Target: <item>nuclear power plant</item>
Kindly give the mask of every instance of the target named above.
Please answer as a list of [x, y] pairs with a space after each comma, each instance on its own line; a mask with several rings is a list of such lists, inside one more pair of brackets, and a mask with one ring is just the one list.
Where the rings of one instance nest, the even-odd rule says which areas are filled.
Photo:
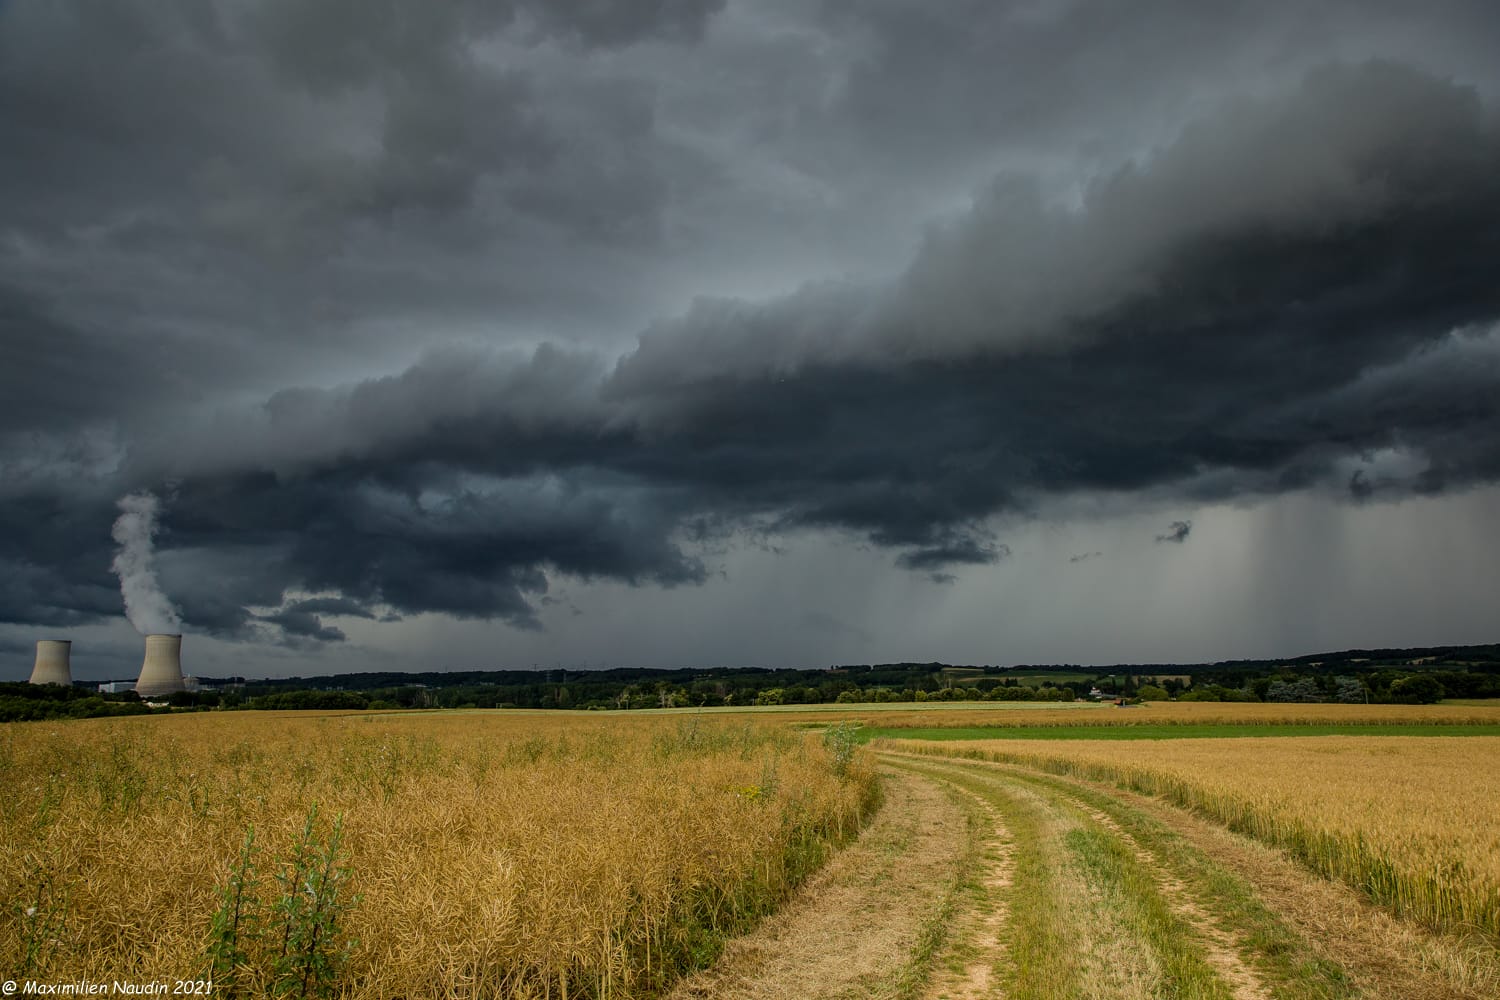
[[[145, 637], [145, 653], [138, 679], [134, 682], [119, 680], [96, 683], [100, 693], [114, 694], [133, 690], [143, 699], [161, 698], [179, 691], [196, 692], [202, 689], [200, 678], [184, 676], [181, 664], [182, 634], [150, 634]], [[68, 687], [74, 686], [71, 667], [71, 640], [47, 639], [36, 641], [35, 661], [28, 683], [35, 685], [58, 685]], [[86, 686], [95, 687], [95, 682], [89, 681]]]
[[145, 656], [135, 691], [143, 700], [186, 690], [180, 657], [182, 636], [178, 634], [153, 634], [145, 636]]
[[71, 686], [72, 682], [70, 660], [71, 640], [38, 640], [36, 644], [36, 657], [30, 680], [31, 684], [51, 684]]

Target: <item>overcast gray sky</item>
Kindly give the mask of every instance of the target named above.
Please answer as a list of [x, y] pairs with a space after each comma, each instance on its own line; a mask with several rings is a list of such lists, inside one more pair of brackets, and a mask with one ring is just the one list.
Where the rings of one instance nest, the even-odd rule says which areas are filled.
[[130, 676], [140, 654], [111, 565], [120, 498], [147, 491], [160, 500], [154, 570], [183, 622], [185, 668], [205, 674], [589, 665], [815, 665], [917, 658], [979, 663], [1173, 661], [1290, 654], [1327, 648], [1493, 641], [1500, 573], [1500, 15], [1488, 0], [1326, 2], [778, 0], [520, 0], [426, 4], [362, 0], [4, 0], [0, 24], [0, 679], [27, 676], [35, 638], [73, 637], [75, 677]]

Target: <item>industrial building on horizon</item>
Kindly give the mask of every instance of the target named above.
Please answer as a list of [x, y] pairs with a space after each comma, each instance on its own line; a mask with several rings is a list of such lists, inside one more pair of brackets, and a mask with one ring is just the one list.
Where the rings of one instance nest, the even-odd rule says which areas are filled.
[[180, 656], [182, 634], [153, 634], [145, 636], [145, 655], [135, 691], [143, 699], [159, 697], [186, 690]]
[[35, 663], [28, 683], [35, 684], [53, 684], [65, 686], [72, 686], [71, 665], [71, 640], [46, 639], [37, 641]]
[[[182, 691], [196, 691], [201, 687], [198, 679], [184, 676], [181, 666], [182, 634], [154, 634], [145, 636], [145, 652], [139, 676], [135, 681], [109, 681], [97, 684], [100, 693], [120, 693], [133, 690], [144, 699], [158, 698]], [[29, 683], [38, 685], [49, 684], [72, 686], [74, 682], [71, 673], [71, 640], [43, 639], [36, 642], [36, 655]]]

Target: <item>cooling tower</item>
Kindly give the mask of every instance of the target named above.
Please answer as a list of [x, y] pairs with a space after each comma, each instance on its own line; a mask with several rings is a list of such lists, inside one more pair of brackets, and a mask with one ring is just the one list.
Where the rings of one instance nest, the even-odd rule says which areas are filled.
[[141, 672], [136, 686], [136, 692], [143, 700], [185, 690], [180, 658], [182, 636], [178, 634], [152, 634], [145, 637], [145, 656]]
[[30, 684], [53, 684], [70, 686], [72, 682], [70, 666], [71, 640], [39, 640], [36, 644], [36, 659], [30, 679]]

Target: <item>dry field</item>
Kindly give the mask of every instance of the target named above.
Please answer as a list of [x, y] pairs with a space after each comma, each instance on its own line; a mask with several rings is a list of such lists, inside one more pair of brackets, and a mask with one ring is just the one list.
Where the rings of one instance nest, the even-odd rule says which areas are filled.
[[1189, 739], [1128, 742], [981, 740], [937, 744], [902, 740], [881, 741], [890, 749], [1008, 762], [1113, 782], [1200, 811], [1225, 825], [1286, 849], [1320, 873], [1352, 884], [1395, 911], [1441, 929], [1480, 932], [1500, 939], [1500, 769], [1500, 737], [1445, 738], [1358, 736], [1287, 737], [1245, 740]]
[[[1216, 1000], [1486, 1000], [1500, 994], [1500, 736], [1296, 735], [1296, 724], [1496, 723], [1495, 706], [1166, 705], [1140, 709], [982, 705], [829, 708], [729, 714], [577, 713], [216, 714], [12, 725], [0, 731], [0, 974], [47, 983], [213, 977], [215, 995], [298, 997], [671, 997], [682, 1000], [1202, 998]], [[1189, 734], [1182, 726], [1257, 726], [1233, 739], [1052, 739], [878, 740], [867, 750], [817, 732], [847, 719], [885, 727], [1145, 725], [1139, 736]]]
[[[983, 703], [943, 704], [926, 706], [900, 705], [895, 710], [872, 712], [871, 708], [884, 709], [888, 706], [841, 706], [847, 710], [840, 716], [860, 720], [879, 727], [1154, 725], [1267, 725], [1337, 724], [1354, 725], [1407, 724], [1500, 724], [1500, 703], [1486, 703], [1422, 705], [1384, 705], [1158, 702], [1121, 709], [1108, 704]], [[806, 713], [796, 717], [801, 721], [823, 723], [830, 721], [829, 715]]]
[[1361, 1000], [1488, 1000], [1500, 994], [1500, 957], [1492, 937], [1435, 932], [1376, 905], [1356, 890], [1316, 875], [1290, 855], [1157, 798], [1071, 775], [1054, 775], [1027, 765], [887, 751], [881, 755], [896, 777], [945, 787], [970, 807], [977, 862], [966, 868], [946, 937], [932, 953], [924, 987], [910, 995], [928, 1000], [1000, 997], [1009, 1000], [1155, 1000], [1166, 997], [1224, 1000], [1303, 1000], [1310, 997]]
[[0, 969], [7, 977], [47, 981], [215, 978], [215, 994], [376, 997], [469, 996], [639, 996], [657, 993], [684, 969], [711, 961], [724, 940], [776, 905], [840, 841], [853, 834], [878, 797], [869, 766], [809, 737], [747, 719], [629, 718], [567, 715], [306, 716], [214, 713], [160, 718], [10, 725], [0, 732]]

